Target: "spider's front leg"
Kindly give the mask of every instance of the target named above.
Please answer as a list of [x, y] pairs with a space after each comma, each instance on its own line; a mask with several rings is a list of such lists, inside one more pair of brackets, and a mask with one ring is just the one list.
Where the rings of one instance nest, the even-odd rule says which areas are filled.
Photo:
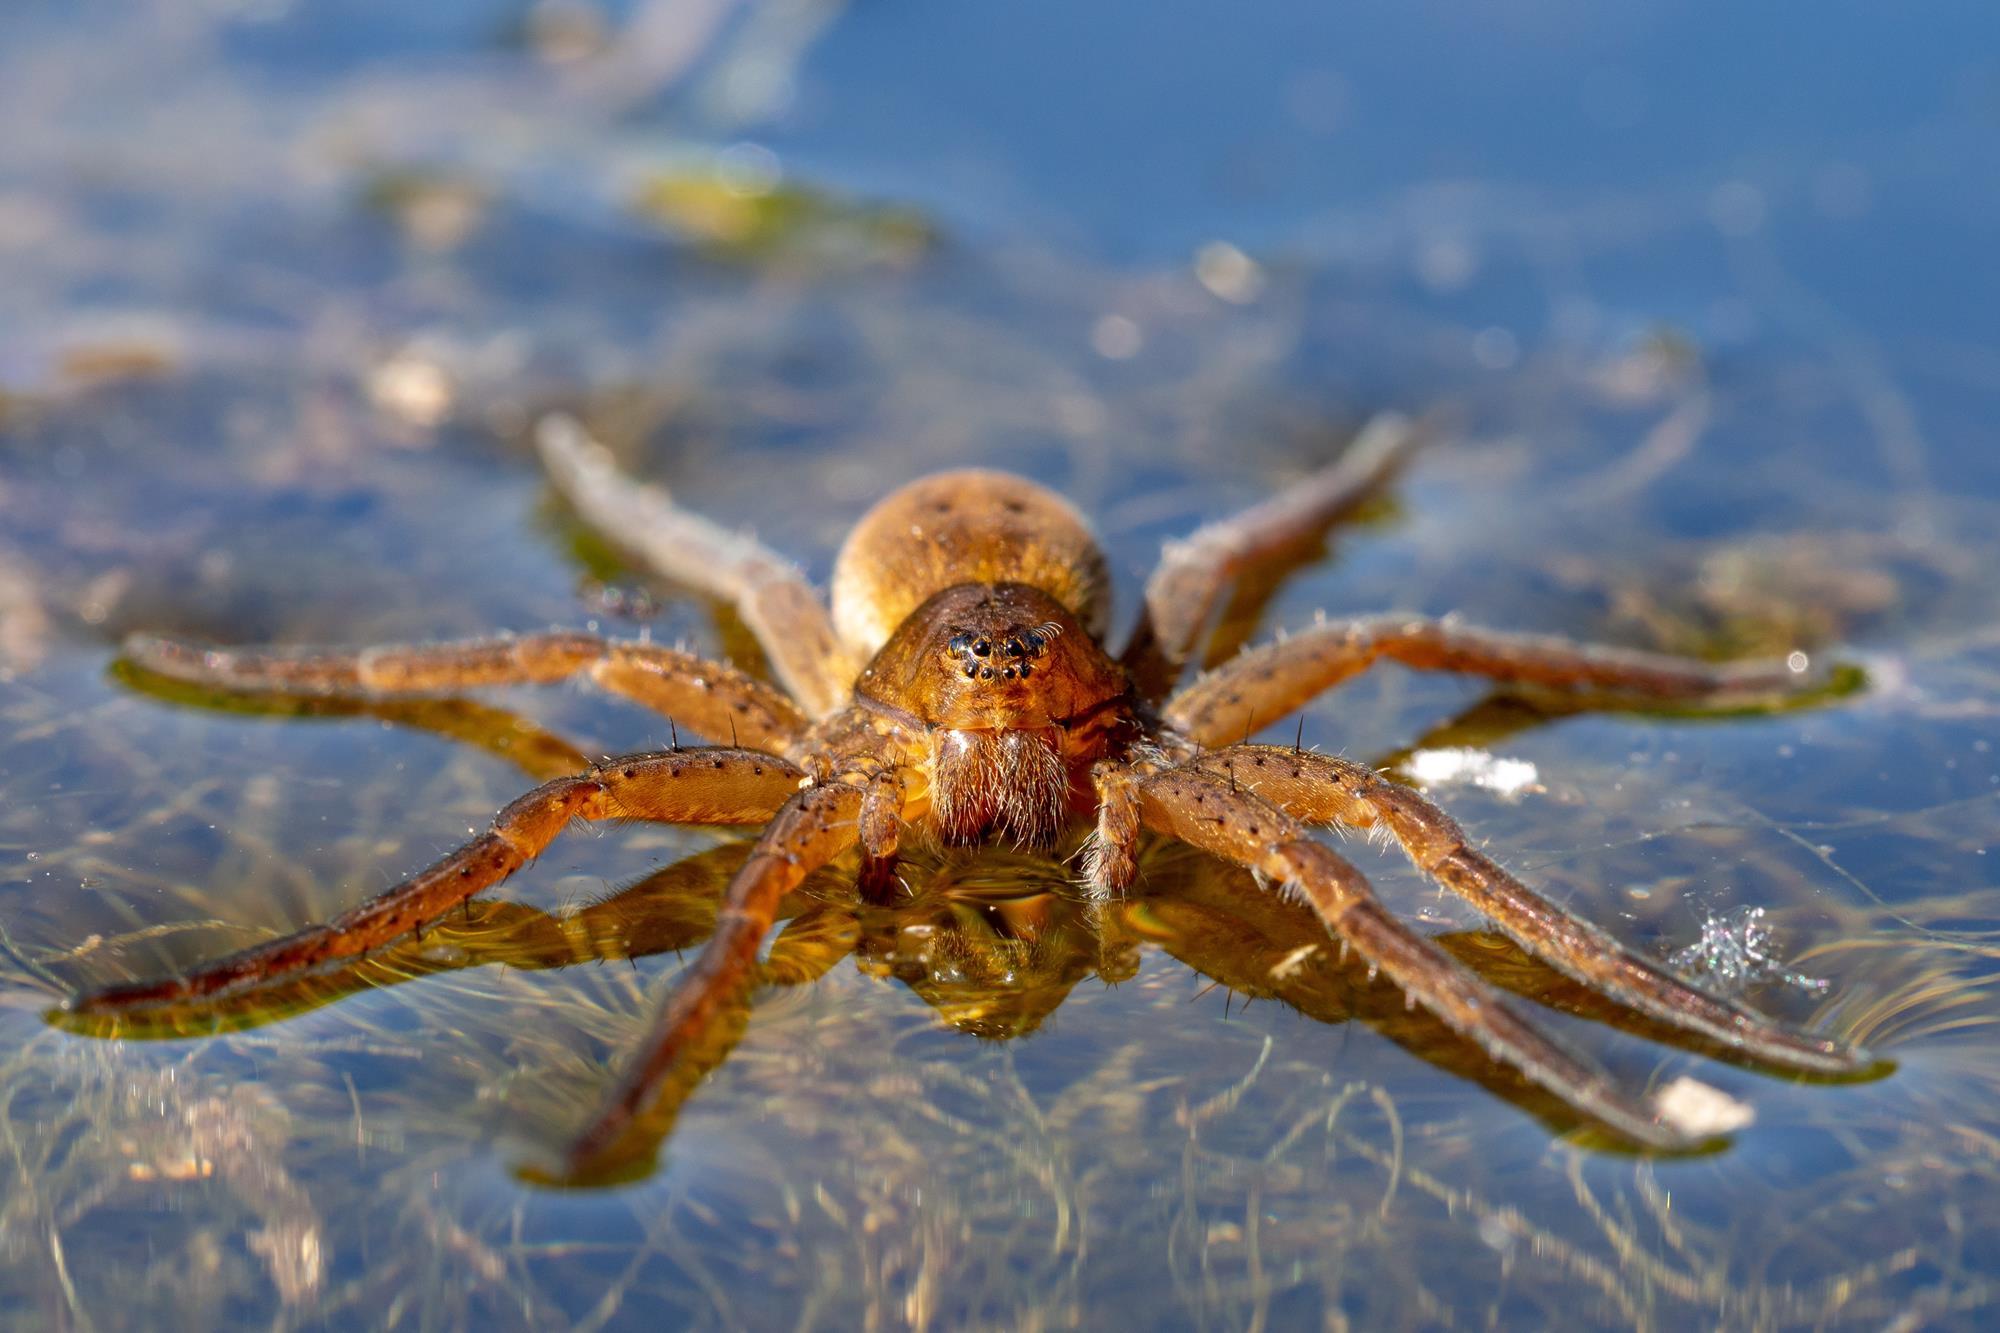
[[1677, 704], [1713, 707], [1766, 705], [1838, 687], [1837, 674], [1797, 653], [1787, 660], [1717, 663], [1541, 636], [1504, 633], [1421, 617], [1373, 617], [1322, 623], [1239, 655], [1173, 695], [1162, 711], [1169, 724], [1205, 745], [1228, 744], [1287, 714], [1384, 658], [1415, 669], [1463, 673], [1630, 706]]
[[783, 748], [799, 736], [806, 722], [795, 706], [779, 692], [734, 667], [652, 643], [611, 640], [586, 632], [554, 631], [443, 643], [379, 646], [356, 650], [326, 649], [204, 648], [157, 636], [135, 635], [124, 645], [127, 659], [147, 671], [192, 684], [285, 697], [397, 700], [507, 684], [548, 684], [585, 674], [602, 688], [670, 716], [710, 739], [761, 748]]
[[615, 758], [574, 776], [553, 780], [501, 810], [490, 830], [404, 882], [324, 923], [222, 958], [175, 977], [107, 986], [75, 996], [66, 1007], [73, 1014], [115, 1015], [130, 1010], [213, 999], [245, 991], [361, 955], [417, 930], [482, 890], [496, 884], [539, 855], [571, 821], [616, 818], [695, 824], [761, 823], [781, 808], [805, 776], [801, 769], [773, 755], [735, 748], [700, 748]]
[[1855, 1073], [1872, 1062], [1865, 1052], [1838, 1042], [1793, 1031], [1738, 1003], [1694, 988], [1627, 947], [1595, 925], [1538, 894], [1471, 845], [1451, 816], [1416, 791], [1387, 781], [1365, 764], [1279, 747], [1243, 745], [1204, 754], [1193, 764], [1213, 779], [1253, 792], [1290, 816], [1311, 822], [1387, 828], [1417, 867], [1481, 911], [1522, 948], [1578, 982], [1640, 1013], [1776, 1066], [1823, 1074]]
[[1690, 1148], [1704, 1137], [1662, 1119], [1656, 1106], [1623, 1090], [1600, 1066], [1525, 1020], [1493, 989], [1467, 971], [1437, 944], [1389, 914], [1358, 869], [1311, 837], [1299, 822], [1250, 790], [1197, 770], [1181, 768], [1135, 778], [1131, 794], [1143, 825], [1250, 868], [1298, 894], [1314, 910], [1328, 931], [1395, 983], [1412, 1003], [1421, 1005], [1454, 1030], [1577, 1110], [1643, 1145], [1666, 1149]]
[[689, 1067], [688, 1055], [709, 1039], [723, 1010], [741, 991], [754, 968], [760, 944], [775, 920], [781, 900], [813, 871], [856, 843], [865, 794], [859, 785], [833, 780], [795, 792], [767, 827], [727, 890], [714, 931], [699, 957], [678, 977], [640, 1049], [634, 1053], [615, 1088], [564, 1157], [563, 1179], [574, 1182], [600, 1178], [635, 1155], [635, 1128], [673, 1105], [666, 1095], [675, 1085], [683, 1095], [701, 1070]]

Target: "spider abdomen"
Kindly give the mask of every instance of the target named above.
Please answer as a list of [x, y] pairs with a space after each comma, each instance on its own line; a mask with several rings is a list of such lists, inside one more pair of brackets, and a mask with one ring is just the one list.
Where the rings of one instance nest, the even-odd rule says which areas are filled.
[[832, 582], [832, 613], [839, 635], [861, 658], [878, 652], [897, 628], [932, 595], [959, 584], [1022, 583], [1045, 591], [1096, 638], [1106, 631], [1111, 587], [1106, 560], [1084, 517], [1062, 497], [1024, 478], [994, 471], [964, 470], [932, 475], [907, 484], [881, 500], [856, 525], [836, 559]]

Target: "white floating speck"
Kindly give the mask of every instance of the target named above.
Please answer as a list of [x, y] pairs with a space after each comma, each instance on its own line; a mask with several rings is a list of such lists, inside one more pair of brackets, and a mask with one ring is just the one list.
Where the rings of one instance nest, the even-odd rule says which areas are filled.
[[1297, 973], [1305, 961], [1318, 950], [1318, 944], [1305, 944], [1291, 951], [1273, 965], [1269, 971], [1269, 978], [1274, 981], [1283, 981], [1288, 980]]
[[1202, 246], [1195, 256], [1194, 268], [1197, 279], [1210, 293], [1223, 300], [1236, 304], [1246, 304], [1256, 299], [1263, 289], [1264, 277], [1260, 266], [1239, 248], [1224, 241], [1215, 241]]
[[1699, 1137], [1728, 1133], [1749, 1126], [1755, 1119], [1754, 1109], [1717, 1088], [1687, 1076], [1681, 1076], [1662, 1088], [1655, 1099], [1655, 1107], [1662, 1122], [1690, 1136]]
[[451, 413], [455, 397], [455, 386], [450, 376], [440, 364], [416, 352], [404, 352], [377, 367], [370, 376], [367, 385], [370, 399], [378, 409], [414, 427], [432, 428], [442, 424]]
[[1126, 316], [1118, 314], [1106, 314], [1097, 321], [1091, 331], [1091, 345], [1101, 356], [1113, 360], [1124, 360], [1132, 358], [1141, 350], [1144, 340], [1143, 332], [1137, 322]]
[[1525, 794], [1542, 791], [1537, 766], [1530, 761], [1493, 755], [1483, 750], [1454, 747], [1414, 751], [1399, 767], [1399, 773], [1425, 788], [1465, 785], [1477, 786], [1508, 798], [1518, 798]]

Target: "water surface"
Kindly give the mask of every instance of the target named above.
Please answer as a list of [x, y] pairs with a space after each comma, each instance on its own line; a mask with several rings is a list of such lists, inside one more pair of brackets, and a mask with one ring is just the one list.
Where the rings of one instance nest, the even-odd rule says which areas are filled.
[[[0, 707], [0, 1301], [23, 1327], [1110, 1326], [1982, 1326], [2000, 1281], [1995, 706], [2000, 350], [1993, 325], [2000, 44], [1979, 6], [1925, 15], [1539, 3], [1487, 18], [1438, 4], [1334, 15], [1317, 6], [673, 4], [128, 4], [16, 7], [0, 31]], [[1424, 736], [1533, 764], [1532, 790], [1436, 793], [1512, 869], [1663, 958], [1719, 916], [1761, 907], [1801, 984], [1772, 980], [1756, 1002], [1878, 1049], [1896, 1068], [1878, 1081], [1796, 1084], [1659, 1043], [1524, 965], [1392, 859], [1352, 846], [1388, 896], [1637, 1085], [1692, 1074], [1753, 1106], [1758, 1119], [1716, 1154], [1663, 1160], [1614, 1152], [1350, 973], [1329, 966], [1283, 1002], [1247, 999], [1300, 929], [1247, 880], [1172, 848], [1149, 854], [1135, 976], [1107, 986], [1057, 861], [916, 859], [926, 907], [857, 915], [838, 870], [811, 883], [742, 1043], [687, 1104], [651, 1175], [620, 1190], [550, 1192], [518, 1176], [582, 1122], [743, 846], [737, 835], [636, 826], [569, 836], [469, 921], [267, 1021], [174, 1041], [104, 1042], [47, 1025], [63, 988], [171, 969], [332, 914], [455, 844], [571, 745], [589, 755], [668, 743], [662, 720], [572, 688], [486, 695], [548, 734], [477, 713], [277, 715], [140, 682], [113, 668], [120, 637], [139, 628], [230, 641], [369, 642], [587, 623], [745, 653], [730, 618], [621, 564], [552, 502], [524, 440], [539, 412], [581, 411], [634, 469], [825, 574], [843, 530], [880, 493], [923, 469], [998, 462], [1059, 486], [1099, 520], [1128, 617], [1159, 542], [1303, 476], [1373, 411], [1442, 406], [1454, 425], [1375, 512], [1241, 632], [1390, 607], [1725, 657], [1805, 649], [1865, 666], [1870, 688], [1835, 706], [1757, 718], [1523, 717], [1472, 683], [1383, 670], [1309, 710], [1303, 742], [1387, 762]], [[979, 931], [998, 901], [1042, 941], [1008, 986], [907, 984], [882, 957], [909, 923]], [[558, 926], [623, 901], [658, 953], [559, 968]]]

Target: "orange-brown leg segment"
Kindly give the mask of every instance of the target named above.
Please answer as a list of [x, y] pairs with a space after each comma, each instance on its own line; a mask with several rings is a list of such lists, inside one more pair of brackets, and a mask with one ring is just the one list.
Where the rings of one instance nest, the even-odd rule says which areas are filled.
[[574, 1141], [564, 1161], [564, 1176], [573, 1181], [593, 1177], [631, 1155], [628, 1133], [651, 1114], [688, 1052], [700, 1048], [753, 973], [761, 943], [775, 921], [781, 900], [813, 871], [855, 843], [864, 793], [860, 786], [835, 781], [796, 792], [772, 821], [729, 886], [712, 935], [697, 960], [680, 975], [641, 1046], [589, 1126]]
[[1297, 820], [1386, 828], [1420, 869], [1473, 905], [1529, 953], [1600, 994], [1676, 1028], [1697, 1034], [1771, 1065], [1819, 1073], [1851, 1073], [1868, 1067], [1870, 1056], [1840, 1042], [1795, 1032], [1736, 1002], [1698, 990], [1638, 954], [1595, 925], [1539, 895], [1471, 845], [1455, 821], [1417, 791], [1386, 781], [1364, 764], [1280, 747], [1246, 745], [1227, 748], [1203, 756], [1194, 764], [1213, 779], [1252, 792]]
[[233, 954], [176, 977], [115, 985], [78, 995], [67, 1006], [74, 1013], [99, 1014], [218, 998], [360, 956], [422, 927], [475, 894], [499, 882], [540, 854], [572, 820], [618, 818], [709, 824], [764, 822], [796, 791], [804, 771], [777, 757], [742, 749], [705, 748], [621, 757], [535, 789], [503, 809], [487, 832], [411, 878], [322, 924]]
[[434, 644], [377, 646], [358, 650], [202, 648], [155, 636], [133, 636], [125, 645], [126, 658], [149, 672], [197, 684], [302, 697], [395, 697], [437, 694], [494, 685], [554, 683], [582, 674], [609, 690], [669, 716], [709, 739], [760, 748], [782, 749], [801, 733], [806, 721], [787, 697], [733, 667], [650, 643], [608, 640], [589, 633], [559, 631]]
[[202, 679], [171, 677], [127, 657], [113, 664], [112, 674], [120, 684], [153, 698], [176, 705], [273, 720], [371, 718], [477, 747], [512, 763], [536, 783], [576, 773], [590, 765], [589, 757], [559, 736], [517, 713], [462, 696], [377, 698], [358, 695], [299, 695], [263, 689], [242, 689]]
[[578, 423], [568, 417], [550, 416], [539, 424], [537, 439], [547, 473], [585, 521], [615, 543], [637, 555], [667, 579], [731, 602], [760, 644], [782, 684], [813, 718], [828, 716], [846, 702], [860, 664], [850, 661], [835, 635], [827, 609], [798, 569], [745, 533], [730, 530], [677, 506], [664, 489], [636, 481], [617, 470], [608, 451], [588, 438]]
[[1625, 1091], [1598, 1065], [1523, 1019], [1495, 991], [1463, 968], [1439, 946], [1389, 913], [1354, 866], [1312, 838], [1300, 823], [1242, 785], [1235, 788], [1205, 772], [1177, 769], [1138, 779], [1137, 792], [1143, 825], [1249, 867], [1295, 891], [1313, 908], [1329, 932], [1390, 978], [1410, 1000], [1574, 1108], [1639, 1143], [1665, 1149], [1686, 1148], [1700, 1139], [1662, 1121], [1649, 1101]]
[[1142, 699], [1162, 699], [1171, 689], [1233, 580], [1269, 562], [1282, 559], [1313, 542], [1382, 487], [1420, 442], [1424, 433], [1416, 423], [1392, 413], [1372, 419], [1336, 462], [1284, 492], [1229, 519], [1204, 526], [1185, 539], [1169, 543], [1147, 585], [1141, 619], [1122, 658]]
[[1829, 686], [1830, 673], [1795, 654], [1792, 660], [1716, 664], [1647, 652], [1578, 643], [1560, 638], [1503, 633], [1427, 618], [1380, 617], [1320, 624], [1242, 654], [1177, 692], [1162, 712], [1168, 723], [1206, 745], [1227, 744], [1279, 719], [1318, 695], [1385, 658], [1416, 669], [1467, 673], [1500, 681], [1613, 701], [1714, 706], [1767, 704]]

